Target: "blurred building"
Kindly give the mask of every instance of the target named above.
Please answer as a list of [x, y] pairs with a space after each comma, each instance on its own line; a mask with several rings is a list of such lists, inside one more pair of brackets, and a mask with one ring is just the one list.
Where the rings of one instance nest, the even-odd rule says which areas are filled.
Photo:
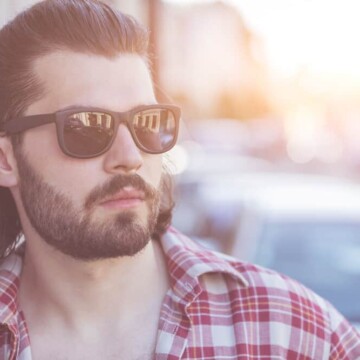
[[218, 1], [186, 6], [163, 2], [160, 11], [159, 50], [160, 84], [176, 101], [181, 103], [188, 117], [229, 117], [246, 118], [262, 116], [267, 107], [267, 78], [261, 41], [249, 30], [237, 9], [223, 2]]
[[21, 11], [34, 4], [37, 1], [31, 0], [3, 0], [1, 1], [0, 2], [0, 24], [1, 28], [4, 25]]
[[148, 15], [151, 3], [155, 0], [101, 0], [106, 3], [112, 6], [117, 8], [123, 12], [129, 14], [133, 16], [143, 24], [147, 27], [149, 22]]

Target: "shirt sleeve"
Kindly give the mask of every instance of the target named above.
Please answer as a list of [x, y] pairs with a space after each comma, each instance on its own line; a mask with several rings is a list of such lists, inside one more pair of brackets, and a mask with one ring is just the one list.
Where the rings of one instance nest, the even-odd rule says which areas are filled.
[[331, 341], [330, 356], [330, 360], [360, 360], [360, 335], [358, 331], [333, 307], [330, 305], [330, 316], [332, 328]]

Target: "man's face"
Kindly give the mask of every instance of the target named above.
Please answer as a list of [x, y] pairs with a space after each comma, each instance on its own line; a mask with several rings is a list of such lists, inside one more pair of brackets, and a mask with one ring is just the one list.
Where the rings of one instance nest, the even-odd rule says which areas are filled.
[[[75, 258], [87, 260], [133, 255], [145, 247], [155, 226], [159, 208], [162, 156], [145, 154], [136, 147], [126, 126], [120, 125], [113, 145], [105, 154], [91, 159], [78, 159], [69, 157], [62, 152], [58, 145], [55, 124], [48, 124], [28, 130], [24, 134], [23, 142], [16, 152], [19, 174], [19, 186], [21, 198], [25, 212], [32, 226], [45, 241], [58, 250]], [[156, 103], [149, 72], [143, 60], [139, 56], [124, 54], [112, 59], [94, 55], [89, 55], [62, 51], [49, 54], [36, 60], [33, 72], [46, 88], [43, 97], [28, 108], [25, 115], [51, 113], [71, 106], [96, 107], [121, 112], [126, 111], [136, 106]]]

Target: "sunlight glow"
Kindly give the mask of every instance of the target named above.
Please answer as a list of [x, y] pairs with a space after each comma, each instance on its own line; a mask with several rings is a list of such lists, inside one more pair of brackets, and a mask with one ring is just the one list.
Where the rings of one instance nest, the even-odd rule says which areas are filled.
[[292, 73], [300, 68], [305, 68], [317, 73], [347, 76], [354, 74], [360, 78], [360, 69], [358, 65], [360, 60], [360, 49], [357, 45], [357, 37], [360, 32], [360, 23], [357, 18], [360, 11], [360, 2], [356, 0], [335, 0], [330, 2], [325, 0], [302, 1], [288, 0], [274, 0], [270, 2], [265, 0], [249, 0], [235, 1], [233, 3], [239, 7], [249, 25], [264, 38], [270, 62], [275, 70], [286, 75]]

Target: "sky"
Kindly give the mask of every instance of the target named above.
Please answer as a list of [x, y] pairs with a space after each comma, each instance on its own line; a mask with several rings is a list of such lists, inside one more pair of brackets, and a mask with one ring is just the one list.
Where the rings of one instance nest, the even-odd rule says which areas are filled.
[[[300, 68], [305, 68], [309, 71], [327, 76], [341, 76], [360, 81], [360, 47], [358, 39], [360, 32], [360, 0], [224, 0], [239, 9], [249, 27], [263, 39], [269, 65], [276, 71], [286, 76], [294, 73]], [[193, 3], [208, 2], [212, 0], [167, 0], [185, 5]]]

